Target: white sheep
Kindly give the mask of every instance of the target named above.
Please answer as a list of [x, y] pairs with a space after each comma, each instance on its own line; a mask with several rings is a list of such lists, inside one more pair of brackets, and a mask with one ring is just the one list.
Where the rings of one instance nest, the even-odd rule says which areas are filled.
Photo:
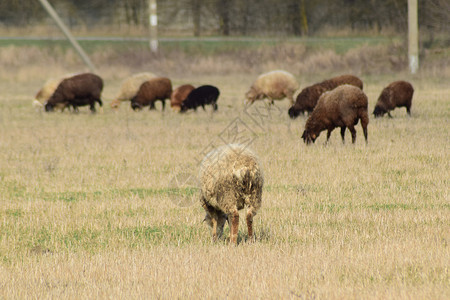
[[291, 105], [293, 105], [294, 101], [293, 95], [295, 91], [299, 89], [299, 85], [297, 81], [294, 76], [290, 73], [285, 71], [279, 70], [275, 70], [261, 75], [257, 78], [250, 88], [246, 95], [247, 101], [251, 104], [256, 100], [260, 100], [268, 98], [273, 105], [273, 100], [280, 100], [286, 98], [290, 99]]
[[237, 244], [237, 238], [239, 222], [239, 215], [238, 210], [248, 207], [246, 218], [249, 239], [253, 240], [253, 217], [261, 206], [262, 196], [262, 190], [264, 182], [263, 173], [257, 157], [253, 152], [241, 145], [233, 144], [229, 144], [215, 149], [207, 154], [203, 160], [200, 167], [199, 177], [201, 185], [201, 192], [200, 201], [206, 212], [205, 220], [212, 229], [212, 236], [214, 241], [222, 235], [225, 222], [228, 220], [230, 227], [230, 239], [232, 243]]
[[122, 81], [119, 93], [116, 97], [110, 104], [113, 109], [118, 109], [122, 101], [128, 101], [132, 99], [137, 93], [142, 83], [143, 83], [153, 78], [158, 77], [154, 74], [149, 72], [139, 73], [135, 74], [128, 78]]

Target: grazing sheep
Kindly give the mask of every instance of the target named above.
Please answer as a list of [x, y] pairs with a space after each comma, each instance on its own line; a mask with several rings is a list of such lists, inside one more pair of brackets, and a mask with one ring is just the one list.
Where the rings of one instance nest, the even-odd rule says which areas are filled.
[[191, 91], [195, 89], [194, 85], [189, 84], [185, 84], [178, 87], [172, 92], [171, 96], [171, 100], [170, 104], [172, 109], [175, 111], [180, 111], [181, 109], [181, 104], [187, 97]]
[[390, 118], [391, 116], [390, 111], [395, 109], [397, 107], [406, 107], [407, 113], [410, 117], [411, 113], [410, 110], [414, 91], [413, 86], [409, 82], [403, 81], [395, 81], [390, 84], [385, 88], [384, 88], [379, 97], [375, 106], [373, 113], [374, 117], [382, 117], [386, 112]]
[[215, 112], [218, 108], [217, 103], [216, 103], [220, 93], [219, 89], [217, 87], [209, 85], [203, 85], [191, 91], [184, 101], [181, 104], [181, 108], [180, 112], [185, 112], [189, 109], [193, 109], [196, 110], [198, 106], [202, 106], [203, 110], [205, 110], [205, 104], [211, 104]]
[[336, 127], [341, 127], [341, 135], [343, 143], [345, 142], [344, 137], [346, 128], [349, 129], [352, 135], [352, 143], [355, 143], [356, 137], [356, 131], [354, 127], [360, 118], [366, 142], [367, 144], [367, 126], [369, 122], [368, 111], [368, 99], [364, 92], [359, 88], [352, 85], [341, 85], [333, 90], [322, 94], [315, 108], [307, 120], [302, 137], [305, 143], [309, 144], [315, 141], [321, 131], [327, 129], [327, 143], [331, 133]]
[[165, 108], [165, 99], [170, 98], [172, 92], [172, 88], [171, 79], [164, 77], [156, 77], [145, 82], [141, 85], [137, 93], [131, 100], [131, 106], [133, 110], [140, 109], [145, 106], [150, 105], [150, 110], [155, 109], [155, 102], [159, 99], [162, 103], [162, 110], [166, 109]]
[[320, 97], [324, 92], [332, 90], [338, 86], [345, 84], [349, 84], [358, 87], [362, 90], [363, 88], [363, 83], [358, 77], [351, 75], [341, 75], [312, 85], [305, 88], [297, 95], [295, 104], [289, 109], [288, 113], [291, 118], [294, 119], [305, 112], [305, 111], [312, 112], [317, 103], [317, 102]]
[[283, 99], [287, 97], [290, 101], [292, 106], [293, 102], [293, 95], [295, 91], [299, 88], [299, 84], [295, 78], [291, 73], [284, 71], [280, 70], [276, 70], [260, 75], [252, 85], [249, 90], [245, 95], [247, 100], [251, 104], [257, 100], [261, 100], [267, 98], [269, 99], [271, 104], [273, 104], [274, 100], [279, 100]]
[[145, 82], [153, 78], [158, 77], [154, 74], [149, 72], [139, 73], [135, 74], [128, 78], [122, 81], [119, 93], [116, 97], [110, 104], [111, 108], [115, 109], [119, 108], [121, 102], [131, 100], [137, 93], [141, 85]]
[[95, 111], [95, 102], [98, 102], [102, 107], [101, 94], [103, 87], [103, 80], [97, 75], [90, 73], [85, 73], [77, 75], [62, 80], [51, 97], [50, 97], [45, 105], [45, 111], [52, 111], [57, 104], [63, 104], [67, 106], [71, 105], [76, 113], [78, 110], [78, 106], [90, 105], [90, 109], [93, 114]]
[[242, 145], [232, 144], [219, 147], [208, 153], [203, 160], [200, 166], [199, 176], [201, 184], [201, 192], [200, 201], [202, 206], [206, 212], [205, 220], [212, 229], [212, 236], [214, 241], [222, 235], [225, 222], [228, 220], [230, 227], [230, 239], [232, 243], [237, 244], [237, 240], [239, 221], [239, 211], [246, 206], [248, 207], [246, 218], [249, 239], [253, 240], [253, 217], [261, 206], [262, 198], [262, 190], [264, 182], [263, 173], [261, 167], [255, 154]]

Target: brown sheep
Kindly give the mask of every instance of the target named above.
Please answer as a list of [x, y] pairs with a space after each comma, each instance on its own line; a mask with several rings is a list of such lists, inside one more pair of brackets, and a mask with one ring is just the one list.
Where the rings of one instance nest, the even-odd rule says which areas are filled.
[[181, 107], [181, 103], [185, 100], [191, 91], [195, 89], [194, 85], [189, 84], [185, 84], [178, 87], [172, 92], [171, 97], [170, 104], [171, 108], [175, 111], [180, 111]]
[[100, 106], [102, 106], [101, 95], [103, 88], [103, 82], [102, 78], [92, 73], [85, 73], [77, 75], [62, 80], [51, 97], [50, 97], [45, 105], [45, 111], [53, 111], [54, 107], [59, 104], [70, 105], [73, 107], [74, 111], [78, 111], [78, 106], [89, 105], [92, 113], [95, 113], [95, 102], [98, 102]]
[[201, 194], [200, 201], [202, 206], [206, 212], [205, 220], [212, 229], [212, 235], [214, 240], [221, 236], [225, 223], [228, 219], [230, 226], [230, 239], [232, 243], [237, 244], [237, 240], [239, 221], [239, 211], [246, 206], [248, 207], [246, 218], [249, 240], [253, 240], [253, 217], [261, 206], [262, 198], [262, 190], [264, 182], [263, 173], [257, 158], [255, 154], [244, 146], [236, 144], [228, 144], [215, 149], [208, 153], [203, 160], [200, 166], [199, 178], [201, 183]]
[[133, 110], [140, 109], [145, 106], [150, 105], [150, 110], [155, 109], [155, 102], [159, 99], [162, 103], [162, 110], [166, 109], [165, 108], [165, 99], [170, 98], [172, 91], [172, 85], [170, 79], [163, 77], [156, 77], [145, 82], [141, 85], [136, 95], [131, 100], [131, 106]]
[[158, 77], [154, 74], [149, 72], [144, 72], [142, 73], [138, 73], [131, 76], [122, 81], [119, 93], [116, 97], [110, 104], [111, 108], [116, 109], [120, 107], [121, 102], [128, 101], [137, 94], [138, 91], [141, 84], [153, 78]]
[[343, 143], [345, 142], [344, 136], [346, 127], [349, 129], [352, 135], [352, 143], [355, 143], [356, 137], [356, 131], [354, 127], [360, 119], [366, 142], [368, 138], [367, 133], [367, 126], [369, 122], [368, 112], [368, 99], [364, 92], [359, 88], [352, 85], [341, 85], [331, 91], [324, 93], [320, 98], [315, 108], [307, 120], [302, 137], [306, 144], [314, 143], [321, 131], [327, 129], [327, 143], [332, 131], [337, 127], [341, 127], [341, 135]]
[[385, 88], [384, 88], [379, 97], [375, 106], [373, 113], [374, 117], [382, 117], [386, 112], [390, 118], [391, 116], [390, 111], [395, 109], [397, 107], [406, 107], [407, 113], [410, 117], [411, 113], [410, 110], [414, 91], [413, 86], [409, 82], [403, 81], [395, 81], [390, 84]]
[[297, 95], [295, 104], [290, 108], [288, 112], [290, 117], [294, 119], [305, 112], [305, 111], [312, 112], [317, 103], [317, 102], [320, 97], [324, 92], [332, 90], [338, 86], [345, 84], [349, 84], [358, 87], [362, 90], [363, 88], [363, 82], [358, 77], [351, 75], [341, 75], [312, 85], [305, 88]]
[[275, 70], [261, 75], [257, 78], [248, 91], [245, 96], [247, 100], [250, 104], [257, 100], [268, 98], [272, 105], [274, 100], [280, 100], [285, 98], [289, 99], [292, 106], [293, 102], [293, 96], [294, 92], [298, 89], [299, 85], [297, 81], [294, 76], [290, 73], [285, 71], [279, 70]]

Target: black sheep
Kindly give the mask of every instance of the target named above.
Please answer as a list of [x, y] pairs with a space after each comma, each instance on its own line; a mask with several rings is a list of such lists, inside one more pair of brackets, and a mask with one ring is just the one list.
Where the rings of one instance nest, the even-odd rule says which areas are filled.
[[213, 107], [215, 112], [218, 107], [216, 103], [220, 93], [217, 87], [209, 85], [203, 85], [191, 91], [187, 97], [182, 103], [180, 112], [185, 112], [189, 109], [194, 109], [195, 111], [199, 105], [205, 110], [205, 105], [210, 103]]
[[73, 107], [74, 111], [78, 111], [78, 106], [89, 105], [91, 112], [95, 113], [95, 102], [98, 102], [102, 107], [101, 94], [103, 87], [103, 80], [97, 75], [90, 73], [85, 73], [64, 79], [58, 86], [53, 94], [49, 99], [45, 105], [45, 111], [52, 111], [57, 104], [62, 104]]

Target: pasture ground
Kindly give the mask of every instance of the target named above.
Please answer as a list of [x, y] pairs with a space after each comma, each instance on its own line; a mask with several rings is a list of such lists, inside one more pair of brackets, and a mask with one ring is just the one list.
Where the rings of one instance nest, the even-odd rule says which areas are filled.
[[[450, 260], [449, 149], [450, 91], [448, 80], [425, 77], [406, 78], [402, 74], [361, 76], [368, 96], [370, 114], [382, 88], [400, 76], [411, 81], [415, 88], [411, 118], [407, 117], [404, 109], [394, 110], [393, 118], [369, 119], [369, 142], [366, 146], [358, 123], [356, 144], [352, 146], [349, 131], [343, 146], [338, 130], [333, 132], [330, 143], [325, 147], [326, 132], [322, 133], [314, 145], [307, 147], [300, 138], [307, 117], [289, 120], [287, 100], [279, 103], [266, 117], [261, 105], [245, 112], [242, 97], [256, 74], [192, 75], [189, 82], [197, 85], [208, 83], [218, 86], [221, 91], [218, 113], [200, 111], [181, 115], [170, 112], [150, 111], [132, 112], [127, 102], [115, 113], [108, 106], [119, 88], [120, 78], [106, 78], [104, 94], [104, 114], [91, 115], [86, 106], [78, 113], [37, 113], [31, 106], [32, 97], [45, 80], [34, 75], [25, 81], [3, 80], [0, 86], [0, 298], [270, 298], [331, 299], [450, 299]], [[265, 183], [262, 208], [254, 219], [256, 242], [248, 243], [242, 211], [238, 247], [229, 246], [225, 238], [213, 244], [208, 227], [203, 223], [204, 211], [196, 201], [197, 190], [173, 179], [198, 172], [197, 161], [209, 147], [237, 141], [247, 142], [259, 156], [265, 172]], [[187, 82], [183, 75], [174, 73], [171, 77], [175, 87]], [[313, 82], [311, 78], [299, 78], [302, 87]], [[230, 235], [226, 226], [225, 237]]]

